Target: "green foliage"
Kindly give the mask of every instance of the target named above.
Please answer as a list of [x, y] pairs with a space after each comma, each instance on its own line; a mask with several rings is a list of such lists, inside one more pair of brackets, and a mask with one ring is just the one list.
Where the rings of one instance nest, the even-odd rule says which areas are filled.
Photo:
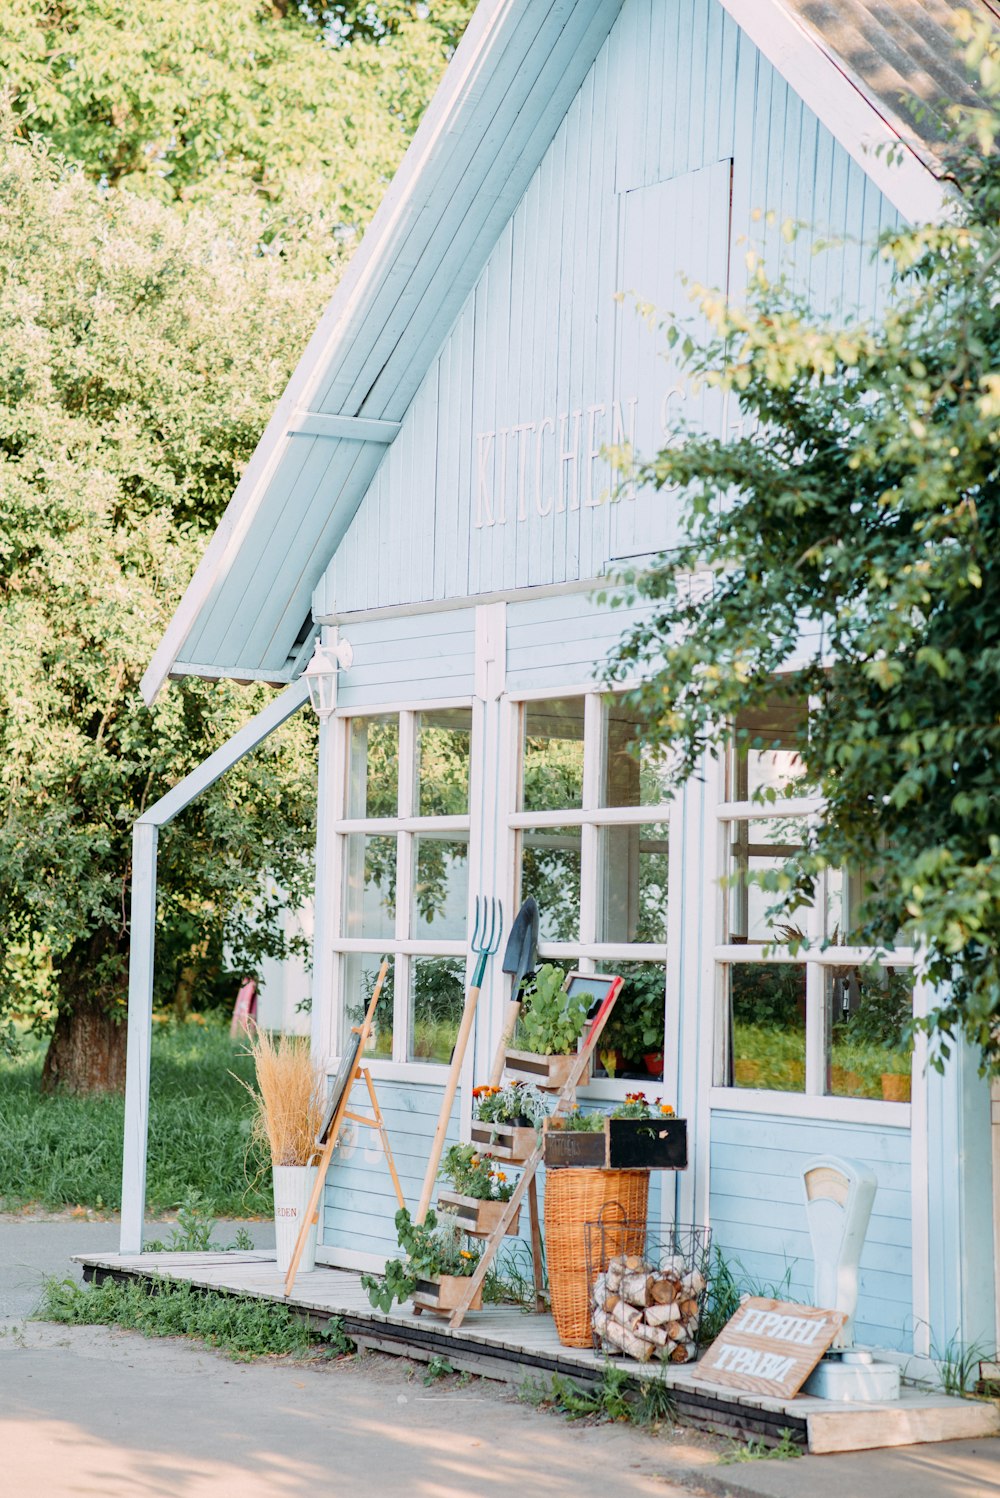
[[403, 1302], [411, 1296], [419, 1279], [434, 1279], [441, 1275], [468, 1276], [474, 1272], [480, 1257], [479, 1249], [461, 1248], [462, 1236], [460, 1230], [445, 1222], [439, 1223], [434, 1210], [429, 1210], [422, 1225], [412, 1222], [408, 1209], [402, 1208], [394, 1215], [398, 1241], [407, 1258], [388, 1260], [382, 1277], [366, 1274], [361, 1275], [361, 1283], [373, 1307], [388, 1314], [395, 1302]]
[[607, 1051], [619, 1051], [629, 1070], [640, 1069], [645, 1054], [662, 1051], [664, 1043], [665, 976], [663, 966], [647, 963], [622, 963], [614, 968], [624, 979], [623, 988], [612, 1010], [599, 1043], [602, 1055]]
[[456, 1370], [447, 1358], [441, 1355], [435, 1354], [429, 1358], [422, 1382], [429, 1386], [441, 1378], [453, 1374]]
[[[215, 1216], [269, 1215], [273, 1209], [269, 1166], [250, 1150], [250, 1108], [234, 1074], [252, 1080], [252, 1064], [222, 1026], [191, 1024], [155, 1026], [152, 1040], [150, 1122], [147, 1199], [151, 1213], [171, 1211], [194, 1196], [200, 1213]], [[8, 1210], [33, 1202], [51, 1210], [79, 1206], [111, 1211], [120, 1206], [124, 1101], [118, 1095], [40, 1097], [38, 1084], [42, 1065], [41, 1042], [28, 1039], [14, 1060], [0, 1060], [0, 1202]]]
[[771, 1446], [762, 1439], [748, 1438], [745, 1443], [731, 1442], [728, 1450], [719, 1459], [721, 1465], [736, 1464], [759, 1460], [787, 1460], [797, 1458], [803, 1455], [801, 1447], [795, 1440], [790, 1428], [784, 1428], [779, 1431], [780, 1438], [777, 1444]]
[[553, 964], [545, 963], [536, 972], [533, 987], [528, 990], [520, 1020], [519, 1045], [528, 1052], [544, 1055], [570, 1054], [575, 1050], [586, 1018], [588, 1004], [578, 995], [570, 996], [563, 991], [564, 973]]
[[[1000, 741], [1000, 329], [1000, 160], [992, 146], [1000, 117], [996, 37], [964, 20], [967, 60], [979, 70], [984, 108], [958, 121], [949, 165], [962, 194], [960, 210], [942, 222], [891, 232], [879, 246], [894, 286], [877, 321], [843, 323], [818, 312], [785, 283], [772, 283], [753, 259], [746, 307], [699, 287], [694, 294], [710, 331], [704, 338], [676, 319], [666, 329], [693, 378], [739, 402], [745, 434], [732, 441], [685, 429], [633, 477], [679, 495], [679, 546], [630, 585], [653, 609], [622, 638], [609, 671], [612, 679], [645, 679], [629, 698], [646, 716], [645, 740], [676, 753], [667, 778], [676, 786], [700, 769], [706, 750], [720, 750], [738, 717], [764, 709], [778, 671], [790, 696], [814, 704], [796, 743], [808, 780], [824, 795], [829, 817], [807, 835], [806, 851], [769, 884], [788, 921], [813, 897], [823, 869], [879, 868], [868, 884], [858, 940], [888, 949], [901, 935], [921, 952], [923, 973], [937, 985], [938, 1006], [920, 1025], [937, 1034], [939, 1066], [959, 1034], [978, 1046], [987, 1064], [1000, 1060], [1000, 800], [996, 770]], [[740, 755], [767, 739], [747, 727], [734, 734]], [[689, 586], [694, 573], [711, 581], [707, 588]]]
[[439, 1175], [449, 1182], [453, 1190], [463, 1195], [480, 1200], [508, 1201], [513, 1194], [514, 1186], [508, 1179], [502, 1167], [502, 1163], [481, 1152], [472, 1144], [454, 1144], [445, 1151]]
[[564, 1375], [553, 1374], [547, 1384], [542, 1380], [526, 1380], [518, 1391], [520, 1400], [537, 1406], [548, 1406], [572, 1420], [583, 1419], [618, 1422], [655, 1427], [675, 1419], [675, 1401], [665, 1378], [640, 1379], [606, 1360], [599, 1379], [586, 1388]]
[[553, 1119], [550, 1127], [567, 1132], [603, 1132], [606, 1114], [598, 1111], [586, 1112], [581, 1110], [578, 1104], [574, 1104], [567, 1113], [556, 1115]]
[[201, 1191], [193, 1190], [186, 1195], [177, 1212], [177, 1223], [167, 1240], [150, 1240], [143, 1244], [143, 1252], [226, 1252], [236, 1250], [252, 1250], [254, 1246], [253, 1238], [242, 1224], [238, 1229], [233, 1244], [225, 1245], [213, 1241], [212, 1234], [216, 1224], [211, 1215], [206, 1213], [206, 1205]]
[[72, 1280], [49, 1278], [44, 1282], [42, 1299], [33, 1317], [68, 1325], [114, 1325], [141, 1332], [145, 1336], [194, 1336], [243, 1363], [259, 1356], [336, 1357], [355, 1351], [338, 1318], [331, 1318], [320, 1330], [278, 1302], [201, 1290], [188, 1283], [161, 1279], [132, 1279], [119, 1284], [109, 1278], [101, 1285], [85, 1289]]
[[553, 1103], [532, 1084], [514, 1080], [501, 1087], [483, 1086], [475, 1088], [473, 1092], [474, 1102], [473, 1109], [474, 1117], [477, 1121], [501, 1124], [538, 1125], [550, 1112]]

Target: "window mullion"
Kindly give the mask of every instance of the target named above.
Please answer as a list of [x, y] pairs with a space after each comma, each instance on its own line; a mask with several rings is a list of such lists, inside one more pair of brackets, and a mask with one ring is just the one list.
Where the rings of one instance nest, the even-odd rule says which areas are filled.
[[[398, 794], [397, 814], [401, 820], [413, 816], [416, 773], [416, 733], [417, 715], [411, 711], [402, 711], [399, 716]], [[409, 934], [413, 892], [414, 835], [401, 827], [397, 834], [397, 855], [395, 933], [397, 942], [405, 941]], [[410, 1006], [409, 1001], [411, 961], [409, 955], [397, 951], [395, 959], [393, 1059], [404, 1062], [410, 1054]]]

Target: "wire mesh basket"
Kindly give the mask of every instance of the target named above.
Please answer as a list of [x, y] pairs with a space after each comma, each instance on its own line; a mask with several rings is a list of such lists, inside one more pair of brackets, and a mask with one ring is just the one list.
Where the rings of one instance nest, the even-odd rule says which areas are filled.
[[594, 1349], [644, 1362], [653, 1357], [676, 1363], [693, 1361], [697, 1355], [697, 1336], [707, 1295], [711, 1245], [710, 1228], [678, 1224], [670, 1228], [650, 1228], [626, 1214], [616, 1203], [609, 1203], [585, 1227], [587, 1282], [590, 1288], [591, 1323]]

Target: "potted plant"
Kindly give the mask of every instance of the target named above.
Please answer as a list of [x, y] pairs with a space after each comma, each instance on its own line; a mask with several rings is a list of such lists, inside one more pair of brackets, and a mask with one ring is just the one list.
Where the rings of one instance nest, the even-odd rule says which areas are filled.
[[533, 988], [529, 990], [519, 1023], [520, 1049], [507, 1051], [506, 1069], [511, 1078], [531, 1083], [544, 1091], [561, 1091], [576, 1060], [578, 1044], [587, 1017], [587, 1005], [582, 997], [565, 993], [563, 972], [552, 964], [543, 964], [536, 974]]
[[[438, 1207], [448, 1214], [463, 1231], [474, 1237], [488, 1237], [498, 1226], [505, 1205], [515, 1190], [498, 1161], [486, 1154], [481, 1154], [473, 1144], [455, 1144], [446, 1151], [439, 1175], [450, 1182], [450, 1189], [442, 1189], [438, 1196]], [[519, 1230], [519, 1207], [506, 1231], [515, 1236]]]
[[[311, 1058], [307, 1041], [281, 1034], [276, 1041], [267, 1031], [258, 1029], [248, 1036], [247, 1047], [254, 1060], [257, 1087], [240, 1079], [255, 1103], [250, 1135], [261, 1151], [269, 1154], [272, 1163], [276, 1245], [278, 1270], [287, 1273], [315, 1179], [319, 1150], [315, 1141], [322, 1126], [326, 1087], [325, 1073]], [[299, 1265], [299, 1273], [314, 1270], [317, 1223], [313, 1221]]]
[[626, 965], [622, 969], [624, 985], [601, 1039], [600, 1060], [606, 1072], [612, 1076], [626, 1072], [662, 1076], [663, 1064], [665, 981], [663, 967], [651, 964]]
[[[373, 1307], [388, 1315], [394, 1303], [411, 1299], [415, 1310], [450, 1312], [460, 1303], [466, 1288], [463, 1282], [474, 1273], [479, 1261], [479, 1251], [463, 1247], [461, 1231], [452, 1223], [439, 1223], [434, 1212], [429, 1210], [423, 1224], [414, 1224], [406, 1207], [394, 1215], [398, 1241], [407, 1258], [387, 1260], [382, 1277], [366, 1274], [361, 1275], [361, 1282]], [[481, 1289], [473, 1299], [469, 1309], [481, 1309]]]
[[544, 1120], [544, 1160], [547, 1168], [588, 1167], [618, 1170], [653, 1169], [685, 1169], [687, 1164], [687, 1121], [675, 1117], [674, 1108], [657, 1097], [650, 1103], [642, 1092], [631, 1093], [607, 1115], [598, 1112], [585, 1114], [577, 1108]]
[[884, 1053], [883, 1062], [885, 1069], [880, 1072], [881, 1095], [884, 1100], [895, 1102], [911, 1102], [911, 1092], [912, 1048], [908, 1044], [888, 1049]]
[[549, 1111], [549, 1103], [539, 1090], [530, 1083], [515, 1081], [500, 1087], [483, 1085], [473, 1089], [473, 1119], [471, 1133], [473, 1145], [497, 1158], [514, 1163], [524, 1163], [537, 1145], [538, 1127]]

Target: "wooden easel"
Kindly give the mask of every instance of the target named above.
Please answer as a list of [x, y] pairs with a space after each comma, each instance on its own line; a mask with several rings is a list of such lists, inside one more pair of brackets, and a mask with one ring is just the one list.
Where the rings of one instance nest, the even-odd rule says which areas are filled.
[[[498, 1221], [495, 1229], [486, 1241], [476, 1271], [467, 1279], [461, 1302], [452, 1313], [448, 1323], [451, 1328], [460, 1327], [476, 1293], [480, 1287], [525, 1194], [529, 1193], [536, 1307], [536, 1311], [542, 1310], [540, 1281], [541, 1239], [538, 1221], [536, 1173], [542, 1160], [542, 1147], [539, 1143], [524, 1163], [520, 1180]], [[612, 986], [590, 1025], [585, 1042], [557, 1099], [554, 1114], [565, 1112], [573, 1103], [577, 1086], [588, 1067], [598, 1041], [623, 986], [619, 978]]]
[[[377, 1099], [369, 1069], [360, 1064], [373, 1027], [374, 1016], [388, 969], [388, 960], [384, 959], [380, 967], [374, 991], [362, 1024], [351, 1028], [351, 1039], [333, 1086], [328, 1113], [317, 1143], [323, 1145], [316, 1178], [297, 1239], [285, 1282], [284, 1293], [287, 1297], [291, 1292], [310, 1228], [317, 1219], [318, 1204], [344, 1120], [378, 1130], [400, 1208], [406, 1206], [393, 1158], [384, 1119]], [[364, 1079], [373, 1111], [373, 1118], [350, 1111], [348, 1106], [354, 1082], [360, 1078]]]

